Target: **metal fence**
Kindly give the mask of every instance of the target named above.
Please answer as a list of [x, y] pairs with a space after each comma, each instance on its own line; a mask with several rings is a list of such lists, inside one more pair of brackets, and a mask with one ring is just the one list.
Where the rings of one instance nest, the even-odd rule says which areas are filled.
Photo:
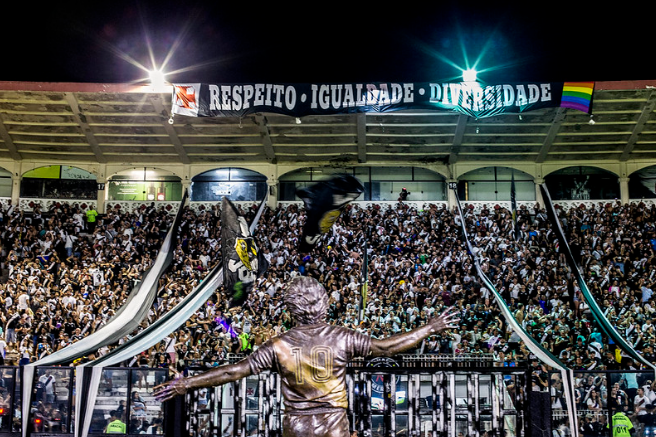
[[[612, 414], [619, 412], [631, 420], [634, 428], [633, 437], [654, 436], [654, 428], [648, 425], [654, 421], [653, 414], [656, 410], [656, 395], [655, 375], [653, 371], [584, 371], [580, 370], [574, 372], [574, 386], [576, 398], [577, 420], [579, 427], [585, 426], [589, 429], [584, 437], [608, 437], [612, 436]], [[541, 389], [549, 393], [552, 413], [552, 430], [565, 430], [568, 417], [562, 390], [562, 382], [559, 373], [550, 373], [546, 387]]]
[[[164, 369], [136, 368], [106, 368], [103, 373], [96, 402], [93, 409], [90, 435], [103, 435], [112, 411], [126, 426], [127, 435], [151, 434], [150, 435], [164, 434], [164, 407], [153, 396], [153, 386], [166, 380], [168, 371]], [[75, 367], [37, 367], [35, 375], [29, 414], [29, 426], [28, 433], [32, 435], [70, 435], [74, 432], [75, 404]], [[22, 428], [21, 420], [22, 416], [21, 367], [0, 367], [0, 435], [20, 435]]]
[[[347, 369], [348, 413], [351, 427], [359, 436], [494, 437], [532, 436], [539, 437], [568, 436], [570, 432], [559, 373], [545, 373], [543, 386], [538, 384], [532, 368], [500, 366], [489, 355], [467, 355], [455, 360], [452, 355], [402, 355], [391, 359], [353, 361]], [[111, 411], [118, 411], [127, 428], [127, 435], [167, 434], [167, 422], [177, 421], [180, 429], [175, 435], [196, 437], [251, 436], [280, 436], [285, 409], [280, 380], [276, 373], [264, 373], [222, 386], [189, 392], [185, 399], [178, 399], [176, 408], [167, 408], [154, 399], [153, 387], [167, 378], [167, 369], [135, 368], [105, 368], [94, 408], [90, 436], [103, 434]], [[651, 414], [655, 409], [645, 412], [646, 407], [656, 404], [654, 372], [624, 371], [575, 371], [575, 387], [579, 427], [588, 422], [594, 425], [594, 431], [585, 432], [582, 437], [611, 436], [612, 425], [608, 426], [613, 410], [624, 412], [635, 426], [634, 437], [651, 437], [656, 429], [645, 424], [643, 414]], [[75, 413], [75, 367], [40, 367], [36, 370], [28, 432], [32, 435], [72, 435]], [[19, 436], [21, 431], [21, 373], [19, 367], [0, 367], [0, 435]], [[533, 403], [539, 394], [547, 402]], [[231, 355], [230, 361], [240, 360], [243, 356]], [[190, 370], [191, 375], [202, 370]]]
[[[513, 437], [527, 435], [526, 401], [528, 378], [526, 369], [505, 367], [483, 369], [474, 367], [451, 370], [435, 361], [433, 366], [409, 367], [402, 366], [395, 360], [356, 363], [347, 369], [348, 414], [352, 431], [357, 431], [358, 435], [375, 437], [392, 436], [402, 437], [415, 435], [452, 437], [465, 436]], [[281, 392], [281, 381], [277, 374], [265, 372], [224, 386], [191, 391], [186, 396], [186, 433], [192, 437], [251, 436], [273, 437], [281, 435], [281, 426], [285, 408]]]

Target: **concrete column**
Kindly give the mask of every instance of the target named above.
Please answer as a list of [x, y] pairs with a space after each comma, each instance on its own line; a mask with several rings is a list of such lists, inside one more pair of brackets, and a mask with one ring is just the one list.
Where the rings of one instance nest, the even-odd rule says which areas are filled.
[[97, 178], [98, 189], [97, 192], [97, 202], [96, 209], [99, 214], [105, 214], [106, 199], [107, 193], [107, 181], [102, 178]]
[[544, 207], [544, 204], [542, 194], [540, 187], [540, 185], [544, 183], [544, 179], [536, 177], [534, 180], [536, 193], [536, 202], [539, 203], [540, 207]]
[[278, 179], [268, 178], [267, 181], [267, 187], [269, 191], [267, 200], [267, 204], [269, 208], [273, 209], [277, 208], [278, 202]]
[[189, 198], [190, 201], [191, 193], [191, 187], [192, 181], [188, 179], [181, 181], [182, 187], [182, 194], [184, 194], [185, 190], [187, 191]]
[[188, 163], [183, 166], [183, 175], [179, 176], [181, 177], [182, 191], [183, 195], [186, 189], [189, 197], [189, 202], [191, 199], [191, 191], [192, 179], [193, 175], [191, 173], [191, 167]]
[[629, 187], [629, 182], [630, 178], [626, 177], [621, 177], [619, 178], [620, 190], [620, 196], [621, 204], [623, 205], [628, 204], [630, 200]]
[[12, 184], [11, 199], [12, 205], [17, 206], [19, 205], [20, 195], [20, 189], [21, 185], [22, 177], [19, 172], [12, 174]]
[[455, 186], [457, 186], [457, 180], [455, 179], [448, 179], [447, 182], [448, 204], [449, 211], [453, 211], [457, 206], [457, 201], [455, 193], [453, 189], [454, 184], [456, 184]]

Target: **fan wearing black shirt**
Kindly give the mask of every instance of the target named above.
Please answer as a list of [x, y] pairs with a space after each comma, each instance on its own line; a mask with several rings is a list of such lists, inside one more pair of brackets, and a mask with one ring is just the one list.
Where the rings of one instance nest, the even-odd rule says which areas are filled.
[[16, 333], [15, 331], [18, 325], [18, 321], [21, 317], [20, 313], [14, 313], [11, 317], [7, 323], [6, 328], [7, 331], [6, 338], [7, 343], [16, 343]]
[[652, 363], [656, 362], [656, 354], [652, 346], [648, 344], [644, 347], [643, 354], [644, 358], [648, 360], [648, 361]]
[[619, 388], [619, 384], [615, 383], [612, 387], [611, 392], [608, 398], [608, 405], [609, 409], [614, 409], [618, 411], [628, 411], [628, 398], [624, 392]]
[[602, 361], [604, 366], [605, 366], [606, 370], [618, 370], [620, 369], [620, 365], [616, 360], [614, 352], [610, 351], [607, 351]]

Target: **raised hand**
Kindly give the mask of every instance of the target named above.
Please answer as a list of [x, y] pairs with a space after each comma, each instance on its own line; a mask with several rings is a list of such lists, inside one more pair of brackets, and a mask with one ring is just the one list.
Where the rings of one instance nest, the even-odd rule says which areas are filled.
[[162, 384], [155, 387], [154, 390], [154, 394], [157, 400], [161, 402], [167, 401], [179, 395], [183, 395], [188, 391], [188, 386], [185, 379], [178, 373], [175, 378]]
[[460, 319], [458, 312], [459, 312], [455, 307], [451, 306], [437, 317], [431, 319], [429, 322], [435, 331], [436, 334], [446, 329], [454, 329], [458, 328]]

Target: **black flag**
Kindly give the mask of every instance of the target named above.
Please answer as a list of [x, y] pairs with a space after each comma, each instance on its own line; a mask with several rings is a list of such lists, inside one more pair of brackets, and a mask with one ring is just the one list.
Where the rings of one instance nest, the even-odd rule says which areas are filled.
[[322, 234], [327, 232], [337, 219], [346, 205], [360, 196], [364, 191], [364, 187], [358, 179], [349, 175], [340, 175], [329, 180], [316, 183], [310, 187], [299, 189], [295, 194], [304, 201], [307, 216], [299, 245], [299, 252], [309, 253]]
[[517, 212], [516, 191], [515, 185], [514, 171], [511, 177], [511, 208], [513, 224], [514, 234], [514, 239], [517, 241], [519, 238], [518, 214]]
[[249, 230], [249, 226], [245, 219], [226, 196], [222, 200], [221, 223], [221, 231], [224, 278], [224, 286], [230, 298], [229, 307], [241, 306], [246, 300], [255, 283], [256, 279], [264, 274], [268, 267], [268, 263], [258, 249], [254, 239]]
[[361, 322], [364, 318], [365, 312], [365, 308], [367, 304], [368, 292], [368, 285], [369, 281], [368, 268], [369, 261], [368, 254], [368, 242], [370, 230], [366, 235], [364, 242], [363, 258], [361, 278], [362, 283], [361, 287], [360, 310], [358, 321]]

